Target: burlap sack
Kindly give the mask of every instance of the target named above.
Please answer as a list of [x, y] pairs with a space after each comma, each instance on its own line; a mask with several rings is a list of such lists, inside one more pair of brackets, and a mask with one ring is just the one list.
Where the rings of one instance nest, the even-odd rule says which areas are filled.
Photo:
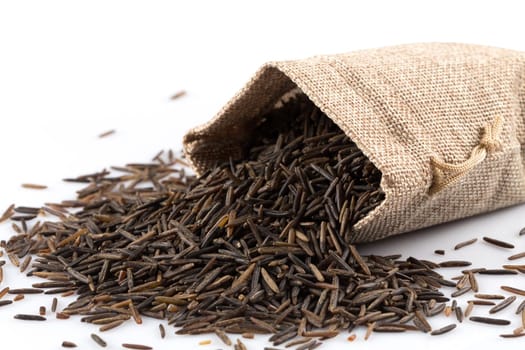
[[524, 154], [525, 150], [525, 54], [511, 50], [463, 44], [432, 43], [397, 46], [330, 56], [319, 56], [301, 60], [268, 63], [261, 68], [252, 79], [209, 123], [191, 130], [184, 138], [185, 152], [197, 171], [204, 170], [217, 160], [239, 157], [244, 143], [254, 132], [254, 121], [271, 108], [282, 95], [297, 86], [357, 144], [382, 173], [381, 186], [386, 196], [384, 202], [354, 226], [354, 242], [370, 241], [474, 215], [523, 202], [525, 198]]

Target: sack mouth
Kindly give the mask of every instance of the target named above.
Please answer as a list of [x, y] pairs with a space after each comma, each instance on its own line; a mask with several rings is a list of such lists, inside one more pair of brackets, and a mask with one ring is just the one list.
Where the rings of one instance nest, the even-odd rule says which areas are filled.
[[[228, 161], [230, 157], [239, 160], [242, 156], [244, 147], [255, 130], [261, 116], [270, 111], [283, 95], [297, 87], [297, 85], [282, 72], [276, 68], [269, 66], [265, 66], [258, 71], [254, 78], [210, 121], [189, 131], [183, 138], [184, 150], [189, 162], [195, 171], [200, 174], [213, 167], [219, 162]], [[216, 122], [220, 117], [220, 123]]]
[[[289, 76], [276, 67], [268, 64], [259, 71], [256, 75], [238, 95], [218, 113], [218, 116], [206, 124], [190, 131], [184, 138], [185, 151], [191, 165], [197, 173], [201, 174], [223, 162], [231, 160], [238, 161], [243, 159], [246, 150], [264, 115], [277, 108], [285, 102], [303, 93], [340, 129], [354, 142], [366, 158], [371, 159], [364, 146], [349, 135], [345, 127], [338, 119], [331, 116], [329, 111], [324, 110], [323, 105], [318, 103], [307, 93]], [[363, 220], [367, 220], [383, 207], [389, 194], [385, 189], [385, 177], [381, 175], [379, 189], [384, 195], [383, 199], [361, 218], [352, 225], [352, 234], [347, 243], [357, 243], [371, 240], [369, 235], [361, 235], [357, 229], [354, 233], [354, 228], [358, 227]], [[373, 166], [382, 174], [381, 169], [372, 161]], [[220, 116], [220, 123], [215, 122]]]

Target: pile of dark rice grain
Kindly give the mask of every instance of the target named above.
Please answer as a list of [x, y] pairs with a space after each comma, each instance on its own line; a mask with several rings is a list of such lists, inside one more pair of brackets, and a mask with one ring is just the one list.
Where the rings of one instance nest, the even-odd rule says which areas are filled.
[[[275, 346], [299, 337], [302, 349], [316, 348], [321, 340], [358, 326], [367, 326], [370, 331], [396, 332], [414, 330], [431, 331], [427, 318], [443, 310], [448, 299], [439, 290], [441, 286], [456, 286], [432, 270], [439, 265], [413, 258], [399, 261], [399, 256], [361, 256], [355, 246], [350, 244], [353, 225], [382, 202], [384, 195], [380, 188], [381, 173], [340, 129], [303, 95], [299, 95], [263, 117], [243, 160], [226, 162], [197, 177], [186, 175], [171, 152], [166, 160], [160, 153], [152, 164], [132, 164], [112, 169], [122, 174], [117, 176], [105, 171], [68, 180], [87, 184], [74, 199], [38, 208], [14, 207], [5, 215], [20, 224], [14, 226], [18, 232], [4, 247], [13, 262], [34, 255], [29, 274], [49, 280], [32, 286], [50, 293], [77, 293], [78, 299], [60, 312], [64, 315], [83, 315], [82, 321], [102, 324], [103, 330], [117, 326], [129, 319], [141, 323], [141, 315], [168, 320], [181, 334], [216, 333], [228, 343], [226, 333], [269, 333]], [[27, 224], [42, 212], [57, 216], [57, 220]]]

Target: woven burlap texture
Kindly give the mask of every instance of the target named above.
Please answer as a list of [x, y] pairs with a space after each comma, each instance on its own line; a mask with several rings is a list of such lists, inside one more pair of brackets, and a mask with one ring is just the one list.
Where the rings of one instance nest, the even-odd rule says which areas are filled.
[[[381, 186], [386, 196], [384, 202], [354, 226], [353, 242], [366, 242], [506, 207], [525, 201], [525, 54], [517, 51], [474, 45], [450, 43], [427, 43], [404, 45], [289, 61], [271, 62], [263, 66], [240, 92], [208, 123], [189, 131], [184, 139], [185, 151], [195, 169], [200, 173], [220, 160], [241, 157], [243, 144], [254, 133], [255, 120], [270, 109], [283, 94], [298, 87], [359, 146], [382, 173]], [[480, 143], [481, 129], [499, 116], [503, 121], [498, 137], [499, 147], [455, 182], [435, 194], [430, 191], [434, 176], [431, 158], [452, 164], [468, 161], [472, 151]]]

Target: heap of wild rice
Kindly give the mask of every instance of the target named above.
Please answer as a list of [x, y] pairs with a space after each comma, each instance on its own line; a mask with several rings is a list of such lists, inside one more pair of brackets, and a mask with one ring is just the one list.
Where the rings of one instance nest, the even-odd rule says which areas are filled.
[[[361, 325], [379, 333], [412, 330], [431, 331], [426, 317], [442, 312], [448, 299], [438, 290], [442, 286], [457, 286], [435, 272], [436, 264], [411, 258], [404, 261], [397, 256], [360, 256], [356, 248], [349, 243], [352, 225], [382, 202], [384, 196], [379, 187], [381, 174], [344, 133], [304, 96], [300, 95], [264, 116], [243, 160], [223, 163], [199, 177], [187, 176], [171, 153], [166, 161], [159, 153], [152, 164], [132, 164], [112, 169], [124, 173], [118, 177], [104, 171], [68, 180], [88, 184], [78, 194], [78, 198], [38, 208], [12, 207], [5, 216], [20, 223], [13, 226], [17, 232], [4, 246], [12, 262], [28, 265], [31, 255], [35, 255], [28, 275], [42, 277], [49, 281], [34, 284], [33, 293], [45, 288], [47, 294], [77, 293], [78, 299], [60, 312], [61, 317], [84, 314], [83, 321], [102, 325], [101, 331], [115, 327], [130, 319], [141, 324], [141, 315], [168, 320], [182, 334], [215, 333], [228, 344], [226, 333], [269, 333], [275, 346], [299, 336], [300, 349], [316, 348], [320, 340]], [[58, 217], [58, 221], [38, 222], [30, 227], [26, 224], [42, 211]], [[451, 330], [453, 325], [434, 334]]]

